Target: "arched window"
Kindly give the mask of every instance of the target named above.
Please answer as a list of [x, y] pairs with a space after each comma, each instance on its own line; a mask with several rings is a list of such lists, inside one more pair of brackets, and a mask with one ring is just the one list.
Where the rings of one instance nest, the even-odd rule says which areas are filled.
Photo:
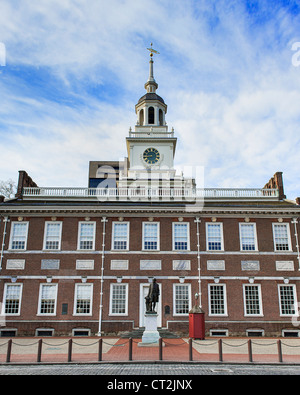
[[159, 113], [159, 125], [162, 126], [163, 126], [163, 112], [160, 108]]
[[142, 110], [144, 109], [140, 110], [139, 115], [139, 125], [142, 126], [144, 125], [144, 110]]
[[148, 124], [154, 124], [154, 109], [153, 107], [149, 107], [148, 112]]

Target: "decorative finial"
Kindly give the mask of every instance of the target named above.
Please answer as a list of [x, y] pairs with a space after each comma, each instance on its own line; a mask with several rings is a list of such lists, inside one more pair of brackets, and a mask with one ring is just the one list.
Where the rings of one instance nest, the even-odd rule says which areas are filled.
[[150, 57], [152, 58], [153, 57], [153, 53], [157, 54], [161, 54], [160, 53], [152, 48], [153, 44], [152, 42], [151, 44], [151, 48], [148, 48], [146, 49], [150, 51]]

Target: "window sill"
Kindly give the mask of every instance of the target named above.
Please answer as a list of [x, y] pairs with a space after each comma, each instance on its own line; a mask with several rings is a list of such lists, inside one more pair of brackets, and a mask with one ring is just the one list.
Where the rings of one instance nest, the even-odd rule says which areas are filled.
[[[1, 314], [1, 316], [6, 317], [14, 317], [21, 316], [21, 313], [15, 313], [17, 314], [11, 313], [5, 313]], [[0, 326], [1, 328], [1, 324]]]
[[76, 317], [81, 316], [92, 316], [92, 313], [73, 313], [72, 316]]
[[[96, 251], [95, 248], [88, 250], [80, 250], [78, 247], [77, 250], [74, 252], [78, 251], [79, 252], [95, 252]], [[59, 251], [57, 250], [51, 250], [54, 251]], [[49, 249], [48, 251], [50, 251]]]
[[58, 315], [56, 313], [52, 314], [43, 314], [40, 313], [36, 314], [36, 316], [41, 317], [51, 317], [49, 316], [54, 317]]
[[128, 318], [128, 314], [124, 313], [126, 314], [116, 314], [110, 313], [109, 316], [116, 317], [126, 317], [127, 316]]

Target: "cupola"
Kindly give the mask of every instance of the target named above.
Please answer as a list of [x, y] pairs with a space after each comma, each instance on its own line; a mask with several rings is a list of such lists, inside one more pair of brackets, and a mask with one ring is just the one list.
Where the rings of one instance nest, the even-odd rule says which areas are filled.
[[137, 127], [159, 127], [166, 126], [165, 115], [167, 112], [167, 106], [164, 101], [156, 92], [158, 85], [155, 80], [154, 76], [153, 65], [154, 64], [153, 57], [153, 53], [159, 53], [152, 48], [152, 42], [151, 44], [151, 48], [147, 48], [150, 52], [149, 71], [149, 76], [147, 81], [144, 86], [147, 92], [145, 95], [140, 98], [135, 108], [137, 116]]

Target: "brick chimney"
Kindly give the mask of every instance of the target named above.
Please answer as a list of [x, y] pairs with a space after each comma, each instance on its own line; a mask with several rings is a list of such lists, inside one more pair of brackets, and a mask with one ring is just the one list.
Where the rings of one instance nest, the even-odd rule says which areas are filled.
[[22, 170], [20, 171], [19, 172], [19, 177], [16, 196], [18, 198], [22, 198], [23, 188], [26, 187], [38, 187], [37, 185], [29, 176], [26, 171]]
[[279, 191], [279, 200], [281, 200], [286, 199], [286, 195], [284, 193], [283, 179], [282, 172], [276, 172], [274, 175], [264, 187], [264, 189], [278, 189]]

